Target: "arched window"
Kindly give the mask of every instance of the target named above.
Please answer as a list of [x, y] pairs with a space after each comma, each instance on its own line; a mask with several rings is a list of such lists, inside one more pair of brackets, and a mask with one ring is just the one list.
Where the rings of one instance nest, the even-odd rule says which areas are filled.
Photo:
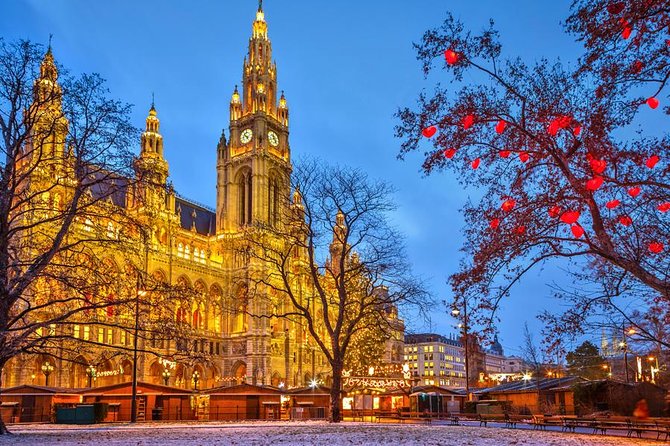
[[200, 253], [198, 247], [194, 248], [194, 259], [196, 262], [200, 260], [199, 259]]
[[238, 222], [240, 226], [249, 225], [252, 221], [252, 177], [250, 169], [238, 174], [237, 186], [238, 196]]
[[277, 225], [279, 221], [280, 217], [280, 205], [279, 201], [280, 193], [280, 184], [279, 179], [275, 176], [271, 176], [268, 182], [267, 200], [268, 206], [268, 224], [273, 227]]
[[184, 249], [184, 257], [188, 259], [189, 257], [190, 259], [190, 246], [187, 244]]
[[184, 308], [180, 307], [177, 309], [176, 316], [176, 322], [182, 324], [187, 324], [188, 322], [188, 313]]
[[193, 313], [193, 327], [196, 329], [201, 329], [202, 327], [202, 317], [199, 309], [196, 309]]
[[177, 252], [177, 256], [179, 257], [183, 257], [184, 247], [182, 243], [179, 243], [178, 245]]
[[115, 231], [114, 224], [111, 222], [109, 222], [107, 226], [107, 237], [111, 239], [115, 238]]

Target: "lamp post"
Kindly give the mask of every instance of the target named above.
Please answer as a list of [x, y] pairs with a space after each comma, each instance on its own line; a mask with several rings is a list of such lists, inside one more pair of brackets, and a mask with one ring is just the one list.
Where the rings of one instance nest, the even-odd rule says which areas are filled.
[[[466, 397], [468, 401], [470, 400], [469, 381], [469, 350], [468, 343], [469, 345], [468, 332], [467, 309], [467, 302], [465, 298], [463, 300], [463, 318], [462, 327], [458, 327], [463, 329], [463, 338], [465, 366], [465, 375]], [[458, 308], [454, 308], [451, 312], [452, 315], [457, 318], [460, 314], [460, 310]]]
[[52, 366], [47, 360], [41, 367], [42, 373], [44, 374], [45, 378], [45, 386], [49, 386], [49, 376], [54, 370], [54, 366]]
[[193, 390], [196, 391], [198, 390], [198, 383], [200, 379], [200, 375], [198, 371], [197, 370], [193, 372], [192, 376], [193, 386]]
[[169, 381], [171, 374], [170, 372], [166, 367], [162, 373], [163, 380], [165, 385], [167, 386], [169, 383]]
[[96, 376], [97, 372], [96, 368], [92, 365], [89, 365], [86, 369], [86, 373], [88, 377], [88, 387], [92, 387], [92, 384], [93, 380]]
[[618, 344], [623, 349], [624, 355], [624, 361], [625, 373], [626, 383], [629, 383], [629, 376], [628, 355], [627, 357], [628, 349], [628, 344], [626, 340], [626, 335], [632, 335], [637, 332], [632, 328], [627, 331], [626, 332], [625, 327], [623, 327], [623, 341]]

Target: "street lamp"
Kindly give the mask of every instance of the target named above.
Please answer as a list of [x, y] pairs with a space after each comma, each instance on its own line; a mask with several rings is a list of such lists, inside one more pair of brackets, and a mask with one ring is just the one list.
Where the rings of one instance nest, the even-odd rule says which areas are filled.
[[198, 390], [198, 383], [200, 379], [200, 375], [198, 371], [197, 370], [193, 372], [192, 376], [193, 386], [194, 384], [193, 390], [196, 391]]
[[96, 376], [97, 372], [96, 368], [92, 365], [89, 365], [86, 369], [86, 373], [88, 377], [88, 387], [92, 387], [92, 382], [93, 380]]
[[[463, 320], [462, 324], [459, 324], [459, 328], [463, 328], [463, 339], [465, 363], [465, 375], [466, 393], [466, 397], [468, 401], [470, 400], [469, 379], [469, 365], [468, 332], [467, 309], [467, 302], [465, 298], [463, 300]], [[457, 308], [453, 308], [451, 312], [452, 316], [456, 318], [460, 315], [460, 310]]]
[[44, 374], [45, 378], [45, 386], [49, 386], [49, 376], [54, 370], [54, 366], [52, 366], [47, 360], [41, 367], [42, 373]]
[[162, 373], [162, 376], [164, 381], [164, 385], [166, 385], [166, 387], [169, 383], [169, 381], [171, 374], [170, 372], [166, 367]]

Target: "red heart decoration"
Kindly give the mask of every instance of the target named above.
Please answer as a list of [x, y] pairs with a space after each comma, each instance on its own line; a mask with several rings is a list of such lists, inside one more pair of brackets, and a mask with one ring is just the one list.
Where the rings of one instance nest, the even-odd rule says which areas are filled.
[[632, 30], [631, 27], [627, 26], [623, 29], [622, 34], [622, 38], [625, 40], [629, 38], [631, 34]]
[[663, 213], [668, 212], [670, 209], [670, 202], [666, 202], [659, 204], [657, 207], [658, 210]]
[[444, 52], [445, 59], [448, 65], [453, 65], [457, 63], [459, 59], [459, 54], [452, 50], [453, 49], [449, 49]]
[[551, 218], [555, 218], [558, 217], [561, 211], [561, 208], [558, 206], [552, 206], [548, 211], [549, 215]]
[[650, 242], [648, 246], [649, 251], [655, 254], [657, 254], [663, 251], [664, 247], [663, 243], [657, 242]]
[[524, 163], [525, 163], [529, 160], [529, 156], [528, 153], [524, 152], [520, 152], [519, 155], [519, 159]]
[[560, 128], [558, 122], [555, 120], [551, 122], [548, 128], [548, 133], [552, 136], [556, 136], [557, 133]]
[[613, 209], [619, 206], [620, 205], [620, 201], [616, 199], [609, 201], [606, 203], [606, 207], [609, 209]]
[[474, 124], [474, 116], [470, 114], [464, 117], [463, 120], [462, 125], [463, 123], [463, 128], [467, 130], [468, 129]]
[[514, 208], [516, 203], [515, 200], [511, 199], [509, 199], [503, 202], [501, 207], [503, 211], [508, 212], [509, 212]]
[[495, 218], [490, 221], [489, 225], [491, 229], [497, 229], [499, 225], [500, 221], [498, 218]]
[[632, 224], [632, 220], [629, 216], [625, 215], [623, 215], [619, 217], [619, 223], [627, 227], [631, 225]]
[[573, 234], [576, 238], [580, 238], [584, 233], [584, 231], [582, 227], [578, 225], [574, 225], [570, 227]]
[[517, 234], [521, 235], [525, 233], [526, 229], [526, 227], [522, 225], [521, 225], [516, 228], [515, 228], [514, 232]]
[[430, 126], [428, 127], [423, 129], [422, 133], [424, 137], [429, 138], [431, 138], [436, 133], [437, 129], [435, 126]]
[[646, 100], [647, 105], [651, 108], [654, 109], [656, 109], [657, 108], [659, 104], [659, 100], [658, 99], [654, 97], [651, 97]]
[[587, 189], [591, 191], [595, 191], [599, 189], [602, 185], [604, 180], [601, 176], [595, 176], [595, 177], [587, 181], [586, 184]]
[[503, 133], [507, 125], [507, 123], [503, 120], [499, 120], [495, 128], [496, 133], [501, 134]]
[[473, 169], [477, 169], [479, 167], [480, 163], [480, 158], [476, 158], [476, 159], [472, 161], [471, 166]]
[[450, 149], [445, 149], [443, 153], [446, 158], [451, 159], [456, 153], [456, 149], [454, 148], [448, 148]]
[[509, 157], [511, 152], [508, 150], [503, 150], [499, 151], [499, 156], [503, 158], [507, 158]]
[[580, 135], [582, 128], [581, 130], [581, 126], [577, 126], [573, 131], [574, 136], [577, 137]]
[[557, 118], [557, 122], [559, 127], [563, 129], [568, 127], [571, 124], [572, 120], [572, 116], [568, 115], [562, 115]]
[[634, 198], [638, 196], [641, 190], [641, 188], [637, 186], [636, 186], [628, 189], [628, 194], [632, 197]]
[[566, 223], [567, 224], [572, 224], [576, 223], [579, 218], [581, 212], [577, 211], [568, 211], [564, 213], [563, 213], [560, 218], [562, 222]]
[[610, 4], [606, 7], [609, 13], [614, 15], [618, 14], [624, 10], [625, 4], [622, 2], [618, 2]]
[[604, 172], [606, 168], [607, 164], [605, 160], [590, 159], [589, 163], [591, 168], [595, 173], [600, 174]]
[[635, 74], [639, 74], [642, 70], [644, 68], [644, 64], [642, 61], [638, 60], [636, 60], [633, 64], [631, 68], [631, 71]]
[[659, 157], [656, 155], [652, 155], [647, 159], [645, 163], [648, 168], [650, 169], [654, 168], [656, 164], [660, 161], [660, 157]]

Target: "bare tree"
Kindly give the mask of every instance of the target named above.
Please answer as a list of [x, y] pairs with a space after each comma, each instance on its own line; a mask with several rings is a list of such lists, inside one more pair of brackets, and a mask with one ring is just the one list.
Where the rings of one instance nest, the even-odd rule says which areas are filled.
[[[166, 285], [147, 276], [148, 222], [126, 208], [130, 200], [138, 201], [138, 176], [133, 170], [132, 146], [138, 133], [129, 121], [130, 106], [109, 98], [104, 80], [97, 75], [60, 76], [50, 48], [45, 55], [39, 46], [23, 41], [8, 43], [0, 38], [0, 151], [3, 155], [0, 161], [0, 374], [11, 359], [23, 354], [36, 354], [71, 360], [88, 349], [109, 348], [107, 340], [77, 332], [82, 322], [97, 327], [119, 327], [133, 342], [112, 347], [118, 351], [141, 351], [150, 345], [138, 344], [138, 338], [174, 336], [178, 328], [170, 311], [170, 294]], [[8, 431], [0, 419], [0, 435]], [[151, 321], [142, 314], [151, 308]]]
[[342, 374], [353, 341], [370, 323], [388, 332], [397, 330], [396, 306], [425, 304], [427, 297], [422, 284], [412, 276], [405, 254], [401, 235], [388, 223], [389, 213], [396, 208], [390, 197], [393, 189], [385, 182], [370, 180], [362, 171], [340, 167], [328, 167], [313, 161], [299, 165], [293, 172], [292, 180], [293, 200], [285, 205], [280, 220], [259, 229], [250, 229], [247, 244], [251, 256], [266, 266], [250, 275], [255, 295], [277, 300], [269, 303], [271, 317], [289, 318], [305, 328], [327, 360], [332, 371], [331, 402], [331, 418], [334, 423], [342, 420], [340, 405]]

